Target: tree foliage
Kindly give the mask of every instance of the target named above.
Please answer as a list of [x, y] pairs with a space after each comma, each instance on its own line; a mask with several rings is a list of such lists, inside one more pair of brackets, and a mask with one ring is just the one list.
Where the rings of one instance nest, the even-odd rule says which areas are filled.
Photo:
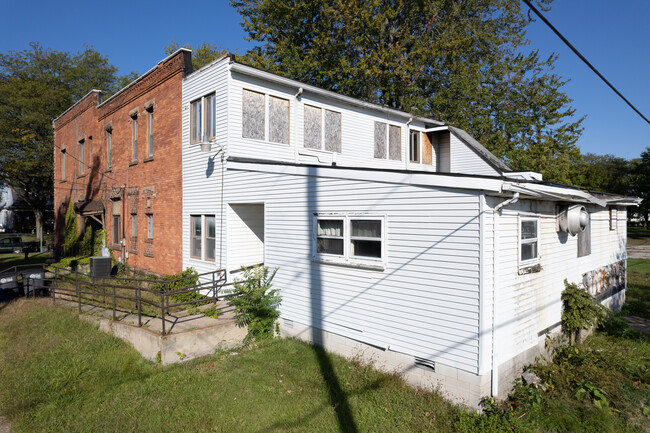
[[576, 185], [587, 189], [606, 192], [623, 195], [630, 194], [633, 185], [632, 162], [628, 160], [610, 154], [602, 155], [588, 153], [583, 156], [583, 163], [574, 167], [574, 175], [572, 182]]
[[633, 179], [632, 184], [632, 194], [637, 196], [643, 199], [636, 212], [641, 216], [645, 224], [646, 228], [650, 227], [650, 147], [647, 147], [646, 150], [641, 153], [640, 158], [632, 161], [632, 175]]
[[181, 48], [187, 48], [192, 50], [192, 64], [193, 70], [197, 70], [215, 60], [221, 57], [227, 53], [227, 50], [215, 44], [210, 44], [206, 42], [199, 43], [196, 48], [192, 48], [187, 44], [181, 46], [178, 42], [172, 41], [171, 45], [165, 46], [165, 53], [169, 55]]
[[52, 196], [53, 188], [53, 141], [52, 120], [63, 112], [92, 89], [100, 89], [109, 94], [115, 92], [124, 81], [133, 77], [133, 73], [124, 77], [117, 76], [117, 68], [109, 64], [107, 59], [92, 48], [86, 47], [84, 51], [74, 54], [43, 48], [37, 43], [31, 43], [29, 49], [0, 54], [0, 180], [12, 188], [34, 210], [37, 222], [37, 231], [41, 230], [43, 212]]
[[[570, 99], [560, 90], [565, 82], [552, 72], [556, 54], [542, 59], [537, 50], [526, 50], [525, 28], [529, 20], [519, 0], [364, 0], [315, 0], [304, 2], [281, 0], [230, 0], [240, 13], [249, 39], [260, 43], [248, 53], [250, 62], [255, 66], [318, 86], [416, 114], [430, 116], [467, 130], [515, 170], [534, 170], [542, 172], [548, 180], [568, 182], [571, 165], [580, 160], [580, 153], [575, 144], [581, 133], [581, 119], [575, 119]], [[552, 0], [537, 0], [545, 7]]]

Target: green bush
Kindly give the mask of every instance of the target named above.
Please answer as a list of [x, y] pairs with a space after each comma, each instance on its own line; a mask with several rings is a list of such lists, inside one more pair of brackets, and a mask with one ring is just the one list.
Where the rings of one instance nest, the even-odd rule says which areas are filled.
[[106, 231], [102, 229], [98, 229], [100, 230], [95, 231], [94, 235], [92, 251], [92, 255], [97, 256], [101, 255], [101, 251], [103, 247], [107, 244], [106, 239]]
[[272, 289], [272, 280], [277, 272], [277, 268], [269, 275], [269, 269], [265, 266], [256, 266], [251, 269], [242, 268], [244, 280], [234, 284], [235, 289], [229, 292], [238, 294], [230, 299], [230, 304], [235, 307], [235, 314], [238, 327], [248, 326], [248, 334], [243, 342], [248, 342], [254, 339], [270, 337], [276, 329], [276, 321], [280, 315], [278, 308], [282, 299], [279, 295], [279, 289]]
[[78, 226], [77, 219], [72, 202], [68, 203], [68, 208], [65, 215], [65, 230], [64, 247], [65, 255], [70, 255], [74, 254], [77, 246], [78, 238]]
[[[192, 287], [198, 284], [198, 275], [195, 269], [190, 267], [178, 274], [168, 275], [162, 277], [162, 282], [154, 284], [152, 287], [153, 290], [163, 291], [172, 291]], [[201, 298], [205, 297], [198, 292], [190, 292], [171, 295], [170, 298], [177, 302], [186, 302], [203, 299]]]
[[93, 230], [91, 225], [88, 225], [85, 230], [82, 238], [80, 244], [80, 249], [79, 254], [85, 256], [91, 256], [93, 252], [94, 239], [93, 238]]
[[580, 288], [574, 283], [570, 283], [565, 279], [565, 289], [562, 293], [561, 297], [563, 304], [561, 319], [563, 332], [568, 336], [571, 342], [578, 342], [580, 338], [580, 331], [595, 326], [606, 317], [606, 308], [599, 303], [585, 290]]

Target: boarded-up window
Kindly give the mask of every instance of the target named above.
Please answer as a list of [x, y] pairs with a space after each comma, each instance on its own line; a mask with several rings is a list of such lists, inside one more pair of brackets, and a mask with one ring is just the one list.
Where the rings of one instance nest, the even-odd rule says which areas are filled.
[[585, 256], [590, 255], [591, 251], [591, 222], [589, 217], [588, 223], [585, 228], [582, 232], [578, 233], [578, 257], [581, 257]]
[[304, 148], [320, 149], [321, 147], [322, 132], [321, 115], [321, 108], [305, 105], [304, 108]]
[[427, 133], [421, 133], [422, 143], [422, 164], [433, 165], [433, 159], [432, 144]]
[[325, 150], [333, 152], [341, 152], [341, 113], [329, 110], [325, 110], [325, 116], [324, 120], [325, 126]]
[[242, 137], [261, 140], [265, 140], [265, 94], [243, 89], [242, 110]]
[[271, 96], [269, 98], [269, 141], [278, 143], [289, 144], [289, 100]]
[[394, 160], [401, 160], [401, 127], [390, 125], [389, 130], [389, 159]]
[[374, 127], [374, 158], [380, 158], [385, 159], [387, 155], [386, 152], [386, 146], [387, 138], [386, 123], [380, 122], [375, 122]]

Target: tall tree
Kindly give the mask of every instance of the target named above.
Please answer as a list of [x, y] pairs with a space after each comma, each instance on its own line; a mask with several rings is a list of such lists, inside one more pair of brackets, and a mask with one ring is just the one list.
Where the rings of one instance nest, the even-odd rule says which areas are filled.
[[633, 169], [631, 161], [610, 154], [604, 155], [600, 155], [588, 153], [583, 156], [584, 163], [574, 168], [572, 183], [581, 187], [593, 190], [625, 195], [631, 194], [633, 178]]
[[37, 43], [31, 43], [29, 49], [0, 54], [0, 181], [11, 187], [35, 212], [37, 234], [41, 234], [44, 213], [53, 194], [53, 141], [52, 120], [92, 89], [101, 89], [110, 94], [116, 91], [122, 83], [115, 67], [110, 65], [107, 59], [90, 47], [75, 55], [44, 48]]
[[650, 228], [650, 147], [647, 147], [645, 151], [641, 153], [640, 158], [632, 161], [633, 165], [633, 186], [632, 190], [633, 194], [643, 199], [643, 200], [636, 211], [642, 218], [645, 224], [646, 228]]
[[172, 41], [171, 45], [165, 46], [165, 53], [169, 55], [181, 48], [185, 48], [192, 49], [192, 64], [193, 70], [197, 70], [215, 60], [221, 57], [227, 53], [227, 50], [215, 44], [210, 44], [206, 42], [203, 42], [193, 49], [187, 44], [181, 46], [178, 42]]
[[[560, 90], [566, 81], [551, 72], [556, 55], [542, 60], [537, 50], [526, 50], [525, 28], [529, 20], [518, 0], [314, 0], [303, 2], [288, 0], [231, 0], [231, 4], [241, 13], [248, 38], [261, 44], [249, 52], [249, 60], [256, 66], [302, 81], [349, 95], [421, 115], [431, 116], [467, 130], [514, 169], [541, 171], [548, 180], [569, 182], [569, 168], [582, 157], [575, 144], [581, 133], [581, 119], [573, 119], [574, 111], [569, 105], [571, 100]], [[553, 0], [537, 0], [544, 7]]]

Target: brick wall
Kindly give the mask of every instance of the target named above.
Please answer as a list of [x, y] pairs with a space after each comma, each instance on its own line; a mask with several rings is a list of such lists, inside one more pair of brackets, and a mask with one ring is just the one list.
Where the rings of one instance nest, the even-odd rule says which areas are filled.
[[[101, 200], [104, 205], [104, 219], [108, 237], [108, 245], [115, 248], [113, 253], [116, 258], [121, 257], [132, 267], [163, 274], [176, 273], [182, 271], [182, 238], [181, 234], [182, 188], [181, 164], [182, 122], [181, 118], [182, 80], [185, 74], [191, 72], [190, 51], [180, 51], [159, 64], [152, 70], [102, 103], [100, 93], [91, 93], [54, 121], [55, 139], [55, 221], [57, 245], [63, 243], [65, 207], [60, 203], [82, 200]], [[79, 141], [83, 139], [88, 144], [88, 137], [92, 137], [92, 160], [86, 147], [86, 174], [79, 174]], [[153, 113], [153, 156], [148, 155], [148, 125], [150, 113]], [[121, 221], [120, 239], [113, 239], [113, 214], [119, 214]], [[132, 124], [137, 119], [137, 157], [133, 159]], [[108, 166], [107, 130], [111, 131], [112, 153], [110, 170]], [[153, 239], [147, 237], [147, 215], [153, 216]], [[62, 146], [66, 149], [65, 180], [62, 179]], [[137, 219], [136, 236], [132, 235], [132, 219]]]

